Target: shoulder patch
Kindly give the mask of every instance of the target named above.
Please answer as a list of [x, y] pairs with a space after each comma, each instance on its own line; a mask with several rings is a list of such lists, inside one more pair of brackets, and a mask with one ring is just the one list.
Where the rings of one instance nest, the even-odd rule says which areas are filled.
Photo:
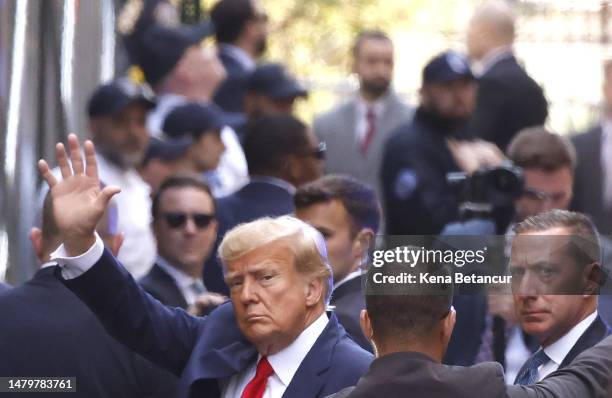
[[398, 174], [395, 181], [394, 186], [394, 191], [396, 198], [401, 199], [406, 199], [412, 196], [418, 185], [418, 177], [416, 172], [412, 169], [402, 169]]

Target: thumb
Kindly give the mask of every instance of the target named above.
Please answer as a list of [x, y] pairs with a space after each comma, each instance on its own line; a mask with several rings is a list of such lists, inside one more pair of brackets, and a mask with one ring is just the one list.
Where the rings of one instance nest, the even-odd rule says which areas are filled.
[[97, 204], [103, 208], [107, 207], [109, 202], [112, 198], [115, 195], [121, 192], [120, 188], [116, 186], [106, 186], [100, 193], [97, 198], [96, 200]]

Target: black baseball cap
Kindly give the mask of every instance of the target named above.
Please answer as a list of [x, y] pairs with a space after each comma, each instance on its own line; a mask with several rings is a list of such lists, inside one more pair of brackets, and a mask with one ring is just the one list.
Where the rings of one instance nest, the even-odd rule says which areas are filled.
[[474, 75], [472, 73], [467, 59], [462, 55], [453, 51], [446, 51], [432, 59], [424, 68], [422, 76], [423, 83], [445, 83], [461, 79], [474, 79]]
[[248, 87], [249, 91], [269, 97], [273, 99], [288, 99], [298, 97], [306, 97], [308, 94], [307, 90], [297, 81], [297, 79], [287, 72], [286, 68], [282, 64], [274, 63], [267, 63], [259, 66], [254, 70], [250, 77]]
[[189, 137], [174, 139], [166, 137], [155, 137], [151, 136], [149, 142], [148, 147], [142, 164], [144, 164], [153, 159], [160, 159], [169, 162], [182, 157], [193, 143], [193, 139]]
[[177, 139], [188, 135], [197, 136], [203, 132], [214, 130], [219, 130], [229, 124], [229, 116], [216, 105], [212, 103], [204, 104], [192, 102], [175, 107], [165, 118], [162, 130], [166, 136], [172, 139]]
[[91, 118], [105, 116], [112, 116], [134, 102], [141, 102], [148, 108], [156, 107], [153, 94], [148, 86], [138, 85], [126, 78], [121, 78], [98, 87], [89, 99], [87, 107], [88, 116]]
[[149, 84], [154, 85], [162, 81], [175, 66], [188, 48], [199, 43], [206, 38], [214, 35], [214, 26], [209, 20], [195, 25], [176, 27], [168, 27], [157, 24], [153, 24], [146, 29], [139, 38], [132, 58], [137, 65], [142, 69], [146, 80]]

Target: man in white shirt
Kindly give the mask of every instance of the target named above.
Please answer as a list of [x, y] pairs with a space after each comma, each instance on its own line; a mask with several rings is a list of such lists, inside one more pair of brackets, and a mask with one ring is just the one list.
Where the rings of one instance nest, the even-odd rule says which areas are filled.
[[125, 239], [118, 258], [135, 277], [141, 277], [150, 269], [155, 258], [155, 241], [150, 227], [151, 221], [149, 210], [151, 204], [149, 187], [136, 170], [143, 158], [149, 141], [149, 134], [145, 123], [147, 114], [154, 105], [151, 93], [141, 86], [136, 86], [126, 79], [120, 79], [113, 82], [100, 86], [92, 95], [88, 103], [89, 126], [93, 140], [96, 144], [100, 179], [106, 184], [120, 187], [122, 192], [116, 199], [119, 215], [119, 232], [124, 234]]
[[330, 174], [344, 174], [352, 176], [373, 187], [380, 198], [382, 194], [380, 175], [384, 145], [387, 139], [394, 130], [411, 119], [412, 111], [397, 95], [391, 87], [394, 65], [394, 47], [392, 41], [383, 31], [364, 31], [357, 36], [353, 48], [353, 71], [359, 79], [359, 89], [350, 100], [321, 115], [317, 116], [313, 123], [313, 130], [320, 140], [326, 143], [329, 155], [325, 171]]
[[243, 398], [301, 398], [324, 397], [355, 383], [371, 362], [372, 356], [360, 348], [348, 337], [332, 312], [328, 317], [325, 311], [333, 285], [323, 237], [315, 229], [292, 217], [266, 218], [240, 225], [227, 234], [219, 249], [219, 255], [225, 267], [232, 305], [223, 305], [207, 318], [192, 317], [180, 310], [169, 309], [145, 293], [104, 248], [94, 229], [110, 200], [120, 190], [115, 186], [100, 190], [93, 144], [86, 141], [84, 162], [76, 135], [70, 134], [69, 139], [72, 170], [63, 146], [58, 144], [57, 154], [62, 180], [58, 182], [43, 159], [38, 168], [50, 187], [59, 233], [64, 243], [51, 255], [61, 267], [60, 274], [67, 287], [90, 306], [107, 329], [125, 345], [181, 376], [176, 397], [217, 396]]
[[582, 214], [557, 209], [529, 217], [515, 226], [509, 268], [512, 278], [512, 286], [517, 320], [525, 332], [536, 337], [541, 345], [540, 349], [525, 362], [514, 383], [528, 385], [540, 380], [550, 373], [569, 364], [579, 353], [596, 344], [611, 332], [609, 328], [597, 314], [597, 294], [604, 278], [600, 262], [600, 247], [598, 234], [591, 221]]
[[202, 265], [211, 252], [216, 237], [217, 223], [215, 217], [215, 204], [209, 187], [196, 176], [184, 175], [175, 175], [165, 180], [153, 198], [152, 213], [153, 229], [157, 242], [158, 255], [155, 264], [151, 270], [140, 282], [141, 286], [150, 294], [164, 304], [169, 306], [193, 309], [198, 299], [202, 300], [203, 296], [212, 301], [213, 307], [224, 302], [224, 297], [207, 292], [202, 279]]
[[369, 252], [379, 228], [381, 215], [380, 205], [372, 188], [351, 177], [335, 175], [330, 175], [304, 185], [297, 190], [294, 199], [296, 216], [316, 228], [325, 238], [326, 244], [335, 282], [331, 302], [340, 322], [355, 341], [364, 349], [372, 352], [372, 347], [361, 329], [359, 319], [361, 311], [365, 308], [365, 300], [362, 288], [363, 282], [362, 273], [367, 265]]

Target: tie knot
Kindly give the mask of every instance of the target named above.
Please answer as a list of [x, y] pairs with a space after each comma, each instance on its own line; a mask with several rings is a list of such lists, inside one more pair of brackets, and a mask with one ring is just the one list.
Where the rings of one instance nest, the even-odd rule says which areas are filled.
[[550, 359], [543, 349], [540, 349], [533, 355], [532, 360], [532, 364], [533, 368], [537, 368], [542, 365], [549, 361]]
[[374, 107], [371, 106], [367, 108], [367, 110], [366, 117], [371, 120], [375, 118], [375, 114]]
[[255, 377], [259, 379], [261, 378], [266, 379], [274, 373], [274, 371], [272, 367], [266, 357], [262, 357], [259, 361], [257, 365], [256, 371], [256, 375]]

